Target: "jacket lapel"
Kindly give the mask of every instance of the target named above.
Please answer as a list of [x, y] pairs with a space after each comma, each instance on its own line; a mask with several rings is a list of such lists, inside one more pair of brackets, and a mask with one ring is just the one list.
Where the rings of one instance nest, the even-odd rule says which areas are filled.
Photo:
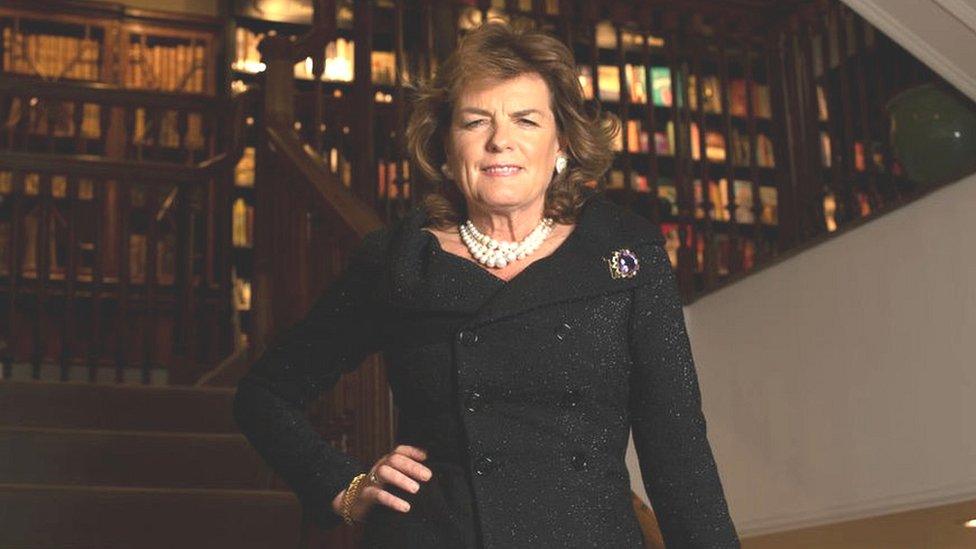
[[469, 315], [478, 311], [493, 292], [497, 291], [498, 285], [486, 276], [471, 276], [453, 265], [446, 265], [440, 262], [449, 261], [434, 248], [438, 246], [435, 235], [421, 229], [428, 220], [423, 207], [418, 203], [400, 221], [391, 227], [387, 257], [388, 263], [383, 283], [380, 289], [381, 294], [389, 304], [404, 310]]
[[466, 269], [462, 264], [448, 265], [436, 263], [453, 259], [441, 256], [447, 252], [436, 250], [436, 237], [422, 229], [427, 219], [421, 205], [415, 206], [391, 231], [387, 276], [384, 290], [393, 305], [406, 309], [475, 315], [471, 326], [486, 324], [542, 306], [631, 288], [642, 283], [651, 269], [638, 269], [633, 277], [614, 279], [608, 261], [616, 250], [630, 249], [640, 262], [648, 253], [650, 244], [663, 241], [659, 230], [653, 224], [625, 210], [600, 193], [594, 193], [588, 197], [582, 208], [574, 231], [555, 252], [534, 262], [509, 282], [501, 281], [489, 273], [475, 272], [482, 267], [472, 264]]
[[[595, 194], [587, 200], [577, 220], [577, 225], [570, 237], [552, 254], [533, 263], [505, 285], [484, 304], [473, 321], [472, 326], [490, 323], [537, 308], [565, 301], [581, 299], [628, 289], [643, 283], [651, 269], [638, 269], [632, 277], [614, 278], [609, 262], [617, 250], [630, 250], [640, 260], [649, 254], [648, 245], [656, 240], [663, 241], [657, 228], [633, 214], [626, 214], [622, 208], [600, 194]], [[627, 223], [634, 221], [630, 216], [637, 218], [638, 224]]]

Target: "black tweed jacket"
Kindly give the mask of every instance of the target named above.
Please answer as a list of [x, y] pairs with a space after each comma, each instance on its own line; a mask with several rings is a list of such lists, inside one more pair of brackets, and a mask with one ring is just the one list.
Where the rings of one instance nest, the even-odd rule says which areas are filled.
[[[554, 253], [533, 263], [507, 283], [473, 263], [442, 250], [431, 232], [421, 230], [427, 218], [419, 206], [396, 224], [367, 235], [350, 260], [347, 270], [314, 304], [306, 318], [281, 335], [239, 384], [234, 406], [235, 418], [254, 447], [296, 492], [306, 513], [324, 529], [341, 523], [329, 502], [355, 475], [370, 468], [322, 441], [303, 417], [305, 406], [373, 352], [385, 352], [393, 397], [402, 417], [397, 442], [427, 447], [434, 476], [415, 494], [390, 488], [413, 505], [407, 514], [377, 504], [366, 519], [366, 547], [483, 547], [498, 548], [581, 547], [640, 548], [643, 541], [630, 499], [629, 478], [624, 458], [631, 428], [646, 489], [668, 548], [739, 548], [706, 431], [697, 377], [675, 280], [658, 228], [598, 193], [585, 202], [574, 231]], [[610, 260], [623, 257], [615, 274]]]

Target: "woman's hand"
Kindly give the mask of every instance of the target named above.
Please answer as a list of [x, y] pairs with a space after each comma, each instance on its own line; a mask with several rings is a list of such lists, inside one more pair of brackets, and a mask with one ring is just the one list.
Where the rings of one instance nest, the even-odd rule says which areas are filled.
[[[361, 522], [367, 514], [372, 506], [378, 503], [402, 512], [409, 512], [410, 506], [408, 502], [383, 489], [386, 484], [392, 484], [408, 492], [415, 493], [421, 488], [417, 480], [428, 481], [432, 476], [432, 470], [417, 461], [426, 459], [427, 455], [424, 449], [407, 445], [399, 445], [395, 449], [378, 460], [371, 469], [382, 483], [372, 483], [367, 478], [365, 486], [361, 489], [358, 497], [350, 509], [350, 514], [354, 520]], [[341, 516], [341, 506], [346, 490], [344, 489], [332, 500], [332, 509]]]

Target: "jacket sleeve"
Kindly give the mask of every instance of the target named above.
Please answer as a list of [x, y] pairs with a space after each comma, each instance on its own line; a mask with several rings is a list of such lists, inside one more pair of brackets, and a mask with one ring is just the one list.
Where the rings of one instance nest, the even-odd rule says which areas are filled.
[[368, 471], [369, 467], [331, 445], [316, 432], [306, 417], [308, 404], [337, 383], [341, 375], [357, 368], [364, 358], [380, 348], [379, 325], [380, 312], [373, 298], [374, 285], [381, 272], [377, 262], [380, 229], [367, 235], [354, 250], [344, 271], [315, 301], [305, 317], [275, 337], [238, 385], [233, 403], [234, 417], [243, 434], [271, 468], [282, 477], [299, 499], [305, 515], [322, 529], [330, 529], [341, 523], [341, 517], [332, 510], [331, 501], [357, 474]]
[[740, 543], [729, 513], [717, 468], [706, 434], [706, 421], [702, 412], [699, 386], [675, 278], [666, 251], [661, 243], [656, 242], [647, 247], [640, 267], [648, 270], [646, 281], [635, 288], [631, 321], [630, 343], [633, 361], [629, 405], [633, 437], [644, 484], [668, 548], [739, 548]]

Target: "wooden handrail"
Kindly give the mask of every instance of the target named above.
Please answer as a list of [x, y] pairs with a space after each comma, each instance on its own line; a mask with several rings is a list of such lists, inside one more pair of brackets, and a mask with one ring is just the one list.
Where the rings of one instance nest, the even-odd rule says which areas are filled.
[[305, 190], [312, 190], [321, 200], [321, 205], [329, 209], [355, 234], [360, 237], [385, 224], [375, 211], [337, 181], [334, 175], [326, 168], [322, 159], [307, 149], [295, 131], [280, 124], [268, 124], [266, 131], [267, 136], [280, 155], [291, 163], [307, 185]]

